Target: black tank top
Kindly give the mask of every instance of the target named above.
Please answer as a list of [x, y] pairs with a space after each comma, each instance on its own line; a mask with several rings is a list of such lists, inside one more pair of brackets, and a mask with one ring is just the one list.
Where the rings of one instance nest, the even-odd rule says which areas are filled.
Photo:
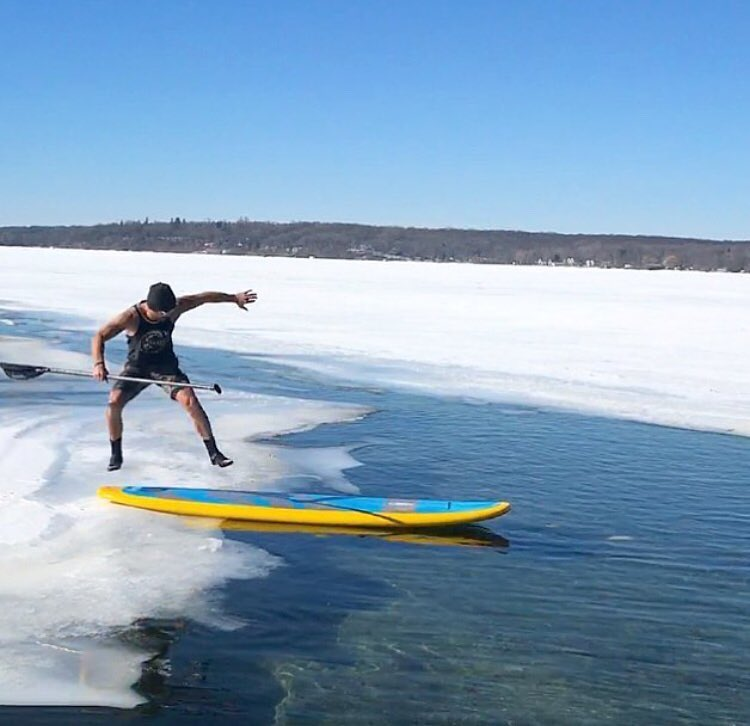
[[172, 337], [174, 323], [171, 319], [166, 317], [154, 322], [148, 321], [141, 312], [139, 303], [134, 308], [138, 316], [138, 327], [134, 335], [127, 337], [128, 351], [127, 363], [132, 366], [166, 372], [176, 370], [178, 366], [178, 360], [173, 350]]

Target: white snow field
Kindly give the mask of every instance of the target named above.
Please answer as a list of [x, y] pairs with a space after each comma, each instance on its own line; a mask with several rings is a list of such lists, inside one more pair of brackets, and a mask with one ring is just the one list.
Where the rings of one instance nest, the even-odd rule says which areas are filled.
[[168, 281], [178, 294], [214, 289], [232, 292], [252, 286], [260, 300], [244, 314], [231, 304], [209, 305], [188, 314], [180, 321], [175, 340], [180, 343], [268, 355], [350, 378], [504, 401], [521, 401], [688, 428], [750, 434], [750, 393], [746, 360], [750, 347], [750, 276], [717, 273], [358, 261], [12, 248], [0, 248], [0, 305], [18, 310], [58, 310], [91, 320], [91, 329], [144, 296], [151, 281]]

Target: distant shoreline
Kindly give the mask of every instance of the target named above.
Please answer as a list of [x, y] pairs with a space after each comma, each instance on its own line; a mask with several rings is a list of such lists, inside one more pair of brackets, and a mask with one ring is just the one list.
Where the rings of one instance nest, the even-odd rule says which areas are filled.
[[405, 261], [462, 262], [482, 264], [539, 265], [582, 267], [648, 269], [686, 269], [709, 271], [750, 272], [750, 241], [725, 241], [688, 238], [634, 235], [567, 234], [496, 230], [440, 229], [309, 222], [275, 223], [245, 220], [193, 222], [175, 218], [167, 222], [143, 220], [84, 226], [36, 226], [0, 228], [0, 246], [5, 246], [266, 256]]

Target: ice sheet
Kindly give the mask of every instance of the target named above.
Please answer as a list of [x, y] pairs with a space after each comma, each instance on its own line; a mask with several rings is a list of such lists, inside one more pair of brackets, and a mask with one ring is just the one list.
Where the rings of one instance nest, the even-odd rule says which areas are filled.
[[3, 299], [18, 309], [57, 309], [90, 319], [92, 327], [144, 296], [150, 282], [168, 280], [179, 294], [209, 289], [232, 291], [253, 287], [261, 297], [247, 314], [230, 305], [210, 305], [191, 312], [179, 322], [177, 342], [274, 356], [287, 362], [370, 383], [411, 386], [430, 391], [555, 406], [661, 424], [750, 435], [750, 390], [745, 361], [750, 350], [750, 326], [746, 313], [750, 299], [750, 276], [718, 273], [385, 262], [4, 248], [0, 250], [0, 287]]

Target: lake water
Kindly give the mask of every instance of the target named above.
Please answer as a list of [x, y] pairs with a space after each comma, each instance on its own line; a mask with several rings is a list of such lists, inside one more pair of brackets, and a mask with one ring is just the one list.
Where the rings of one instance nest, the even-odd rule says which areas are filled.
[[[219, 592], [225, 611], [245, 624], [231, 631], [177, 617], [123, 623], [118, 638], [152, 654], [134, 687], [147, 701], [133, 710], [74, 707], [0, 707], [0, 718], [35, 723], [161, 722], [320, 724], [575, 724], [746, 723], [750, 718], [750, 508], [746, 494], [750, 440], [531, 408], [434, 397], [328, 380], [259, 358], [249, 360], [225, 351], [182, 350], [184, 365], [193, 379], [215, 380], [253, 392], [364, 405], [374, 412], [357, 421], [327, 425], [273, 440], [298, 462], [299, 488], [319, 489], [314, 468], [305, 473], [306, 452], [346, 449], [362, 465], [346, 470], [346, 478], [364, 494], [444, 498], [496, 498], [511, 501], [513, 512], [482, 527], [404, 540], [393, 536], [355, 536], [229, 529], [224, 536], [264, 549], [284, 562], [265, 577], [231, 580]], [[85, 336], [48, 317], [24, 325], [20, 319], [9, 333], [51, 338], [60, 346], [86, 351]], [[165, 415], [185, 416], [164, 400]]]

